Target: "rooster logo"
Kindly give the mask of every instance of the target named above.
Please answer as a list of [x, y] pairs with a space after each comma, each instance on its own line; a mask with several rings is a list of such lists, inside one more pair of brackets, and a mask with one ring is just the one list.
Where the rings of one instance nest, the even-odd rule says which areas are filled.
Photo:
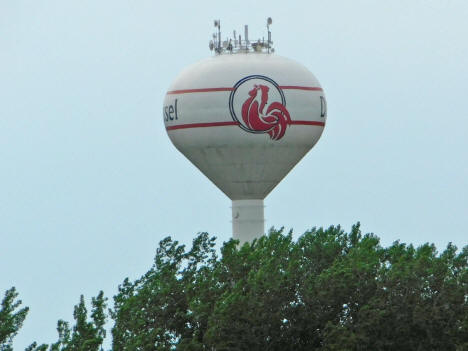
[[[236, 84], [231, 94], [229, 103], [231, 114], [234, 120], [239, 122], [240, 127], [248, 132], [262, 134], [267, 132], [272, 140], [280, 140], [284, 135], [288, 126], [291, 122], [290, 114], [285, 106], [285, 100], [283, 92], [275, 82], [268, 77], [255, 75], [257, 76], [249, 76], [243, 79]], [[269, 95], [273, 95], [273, 102], [269, 103]], [[244, 83], [253, 80], [253, 85]], [[240, 103], [245, 99], [240, 108]], [[236, 118], [240, 114], [242, 118]], [[276, 99], [282, 102], [275, 101]]]

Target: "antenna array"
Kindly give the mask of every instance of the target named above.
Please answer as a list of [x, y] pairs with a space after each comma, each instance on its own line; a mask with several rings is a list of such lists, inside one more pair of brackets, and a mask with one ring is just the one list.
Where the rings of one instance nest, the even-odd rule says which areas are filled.
[[221, 29], [220, 20], [215, 20], [214, 25], [218, 32], [213, 33], [212, 38], [209, 43], [210, 50], [215, 52], [216, 55], [225, 54], [257, 52], [272, 53], [274, 52], [273, 43], [271, 39], [271, 35], [270, 26], [272, 22], [271, 16], [267, 18], [267, 26], [268, 36], [265, 42], [265, 38], [259, 39], [256, 41], [251, 42], [248, 37], [248, 26], [244, 25], [244, 38], [240, 35], [237, 36], [235, 29], [233, 32], [233, 37], [226, 38], [226, 40], [222, 40], [221, 35]]

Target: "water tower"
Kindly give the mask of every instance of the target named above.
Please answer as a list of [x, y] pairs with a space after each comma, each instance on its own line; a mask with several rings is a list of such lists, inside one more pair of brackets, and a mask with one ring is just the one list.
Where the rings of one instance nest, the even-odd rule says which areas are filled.
[[272, 46], [270, 27], [272, 20], [267, 18], [267, 39], [250, 40], [245, 25], [243, 37], [234, 31], [232, 38], [222, 40], [219, 20], [214, 22], [217, 30], [210, 42], [210, 49], [214, 52], [213, 56], [187, 67], [176, 78], [166, 93], [163, 109], [164, 122], [169, 137], [177, 149], [183, 154], [222, 191], [232, 200], [232, 217], [233, 237], [241, 242], [250, 241], [264, 234], [264, 199], [272, 190], [316, 143], [322, 134], [326, 122], [327, 112], [324, 93], [318, 81], [310, 71], [302, 65], [290, 59], [276, 55]]

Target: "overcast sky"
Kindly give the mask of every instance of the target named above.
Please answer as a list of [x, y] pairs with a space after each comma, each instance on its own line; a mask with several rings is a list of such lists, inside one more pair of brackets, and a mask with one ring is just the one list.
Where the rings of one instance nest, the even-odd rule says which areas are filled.
[[0, 293], [15, 285], [23, 301], [31, 310], [14, 346], [20, 351], [34, 340], [50, 343], [57, 340], [56, 321], [61, 318], [71, 321], [73, 306], [83, 293], [88, 300], [102, 289], [111, 298], [124, 277], [137, 278], [150, 268], [158, 242], [167, 235], [187, 244], [196, 233], [204, 230], [226, 242], [231, 236], [230, 200], [173, 147], [163, 126], [162, 101], [168, 86], [182, 68], [210, 55], [208, 42], [214, 29], [213, 18], [219, 18], [226, 35], [249, 24], [251, 39], [266, 35], [265, 20], [270, 15], [273, 19], [272, 32], [277, 54], [297, 60], [311, 70], [320, 81], [328, 100], [328, 120], [321, 140], [265, 200], [266, 226], [293, 228], [296, 237], [312, 226], [342, 225], [346, 229], [361, 220], [363, 232], [374, 232], [386, 246], [397, 240], [417, 245], [432, 241], [441, 251], [450, 240], [459, 247], [468, 244], [468, 98], [468, 2], [463, 0], [363, 1], [212, 1], [40, 1], [0, 0]]

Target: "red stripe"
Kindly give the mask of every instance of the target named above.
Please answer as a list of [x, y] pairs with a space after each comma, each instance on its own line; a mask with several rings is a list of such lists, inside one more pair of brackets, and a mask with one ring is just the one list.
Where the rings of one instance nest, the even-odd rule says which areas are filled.
[[166, 127], [166, 130], [184, 129], [191, 128], [215, 127], [222, 126], [230, 126], [235, 125], [235, 126], [239, 125], [239, 123], [234, 121], [229, 121], [231, 122], [217, 122], [201, 123], [185, 124], [170, 126]]
[[[171, 95], [174, 94], [198, 93], [209, 92], [232, 91], [233, 91], [234, 88], [230, 87], [219, 87], [217, 88], [209, 88], [189, 89], [175, 90], [169, 91], [166, 93]], [[320, 87], [316, 87], [298, 86], [279, 86], [281, 89], [286, 90], [296, 90], [317, 91], [322, 91], [324, 90]]]
[[325, 126], [325, 124], [324, 122], [314, 121], [301, 121], [297, 120], [295, 121], [291, 121], [290, 124], [293, 125], [308, 125], [321, 126]]
[[218, 88], [206, 88], [194, 89], [176, 90], [168, 91], [167, 94], [180, 94], [193, 93], [210, 92], [227, 91], [231, 91], [234, 89], [230, 87], [220, 87]]
[[[231, 121], [227, 122], [216, 122], [202, 123], [184, 124], [165, 127], [167, 131], [179, 129], [200, 128], [208, 127], [231, 126], [235, 126], [239, 125], [239, 123], [234, 121]], [[325, 122], [311, 121], [301, 121], [297, 120], [295, 121], [291, 121], [290, 124], [293, 125], [306, 125], [321, 126], [325, 126]]]
[[298, 90], [315, 91], [322, 91], [324, 90], [320, 87], [315, 87], [297, 86], [280, 86], [281, 89], [286, 90]]

